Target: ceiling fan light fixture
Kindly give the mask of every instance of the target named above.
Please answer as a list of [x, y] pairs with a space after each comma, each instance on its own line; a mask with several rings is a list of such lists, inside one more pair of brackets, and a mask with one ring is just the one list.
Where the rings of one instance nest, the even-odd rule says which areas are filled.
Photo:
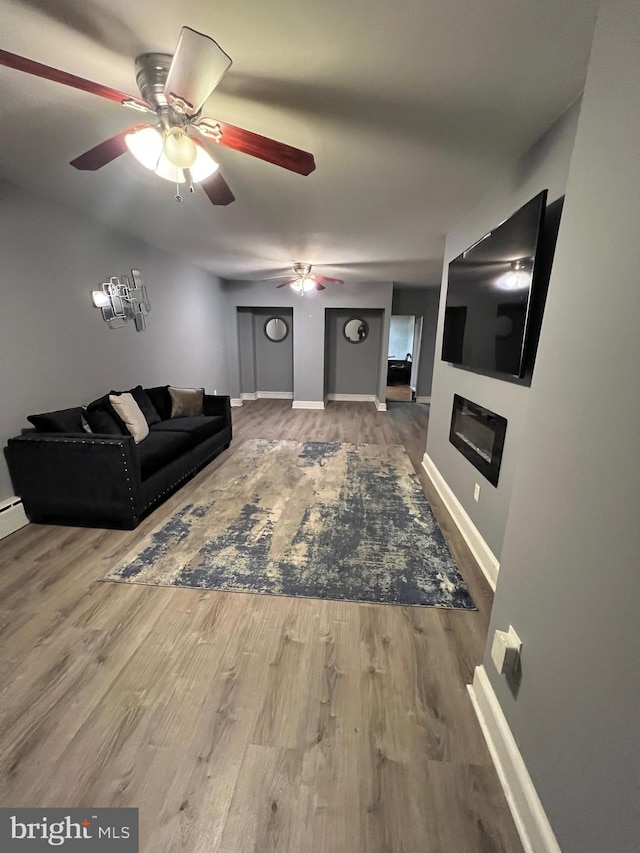
[[296, 293], [303, 294], [308, 292], [315, 288], [315, 280], [307, 276], [302, 276], [295, 281], [291, 283], [291, 287]]
[[163, 151], [163, 145], [162, 138], [158, 130], [153, 127], [146, 127], [142, 129], [126, 135], [125, 142], [130, 151], [139, 163], [149, 170], [156, 170], [158, 163]]
[[183, 169], [177, 167], [168, 159], [163, 151], [162, 151], [155, 169], [155, 174], [164, 179], [179, 184], [185, 183], [186, 179]]
[[164, 154], [171, 164], [181, 169], [191, 168], [196, 161], [197, 157], [197, 148], [193, 139], [180, 127], [172, 127], [166, 132], [164, 140], [163, 147]]
[[215, 173], [218, 169], [219, 165], [202, 146], [196, 144], [196, 160], [190, 168], [191, 179], [195, 183], [201, 182]]

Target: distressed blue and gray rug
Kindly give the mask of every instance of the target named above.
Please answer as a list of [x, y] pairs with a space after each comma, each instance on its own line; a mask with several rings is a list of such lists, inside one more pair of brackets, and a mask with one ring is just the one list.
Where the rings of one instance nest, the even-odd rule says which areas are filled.
[[403, 446], [358, 445], [341, 443], [252, 440], [242, 445], [171, 519], [146, 536], [104, 579], [112, 581], [293, 596], [452, 608], [475, 609], [467, 588], [455, 564]]

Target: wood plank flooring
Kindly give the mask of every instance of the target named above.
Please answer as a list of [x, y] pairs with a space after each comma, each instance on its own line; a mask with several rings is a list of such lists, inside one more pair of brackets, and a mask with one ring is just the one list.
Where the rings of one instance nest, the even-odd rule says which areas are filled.
[[387, 402], [409, 402], [413, 401], [413, 389], [408, 385], [386, 386], [386, 398]]
[[[330, 403], [325, 411], [291, 410], [288, 401], [260, 400], [234, 410], [234, 439], [230, 448], [132, 532], [30, 525], [0, 543], [0, 804], [16, 806], [132, 806], [140, 808], [141, 850], [145, 853], [268, 853], [521, 853], [522, 849], [465, 688], [482, 657], [492, 594], [420, 467], [429, 420], [424, 407], [390, 403], [386, 414], [365, 403]], [[468, 612], [101, 583], [103, 575], [136, 541], [173, 511], [222, 464], [233, 464], [234, 451], [244, 440], [257, 437], [403, 444], [407, 449], [479, 609]]]

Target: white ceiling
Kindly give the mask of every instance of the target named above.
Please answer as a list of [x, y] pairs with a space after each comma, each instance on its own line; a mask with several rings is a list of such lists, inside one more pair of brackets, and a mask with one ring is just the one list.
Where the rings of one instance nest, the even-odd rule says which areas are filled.
[[233, 66], [209, 99], [203, 113], [312, 152], [318, 169], [304, 178], [232, 150], [217, 148], [214, 154], [237, 199], [230, 207], [212, 207], [202, 191], [178, 204], [170, 184], [141, 168], [128, 153], [96, 173], [76, 171], [67, 164], [74, 157], [140, 119], [140, 115], [101, 98], [6, 68], [0, 68], [3, 114], [0, 147], [0, 172], [18, 184], [62, 201], [155, 245], [186, 256], [224, 278], [257, 280], [285, 271], [294, 260], [314, 263], [316, 271], [353, 281], [380, 280], [412, 284], [439, 284], [445, 234], [492, 184], [505, 161], [521, 154], [567, 107], [582, 90], [598, 0], [299, 0], [180, 0], [1, 0], [2, 48], [136, 95], [134, 56], [145, 51], [173, 52], [182, 24], [211, 35], [233, 59]]

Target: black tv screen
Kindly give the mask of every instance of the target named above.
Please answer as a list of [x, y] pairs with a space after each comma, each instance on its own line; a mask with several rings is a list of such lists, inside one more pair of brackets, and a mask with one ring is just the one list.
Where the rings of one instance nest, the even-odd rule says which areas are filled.
[[453, 364], [482, 372], [522, 377], [525, 369], [525, 347], [531, 312], [532, 297], [536, 284], [536, 257], [539, 250], [547, 193], [545, 189], [502, 223], [453, 260], [449, 265], [442, 352], [442, 359]]

